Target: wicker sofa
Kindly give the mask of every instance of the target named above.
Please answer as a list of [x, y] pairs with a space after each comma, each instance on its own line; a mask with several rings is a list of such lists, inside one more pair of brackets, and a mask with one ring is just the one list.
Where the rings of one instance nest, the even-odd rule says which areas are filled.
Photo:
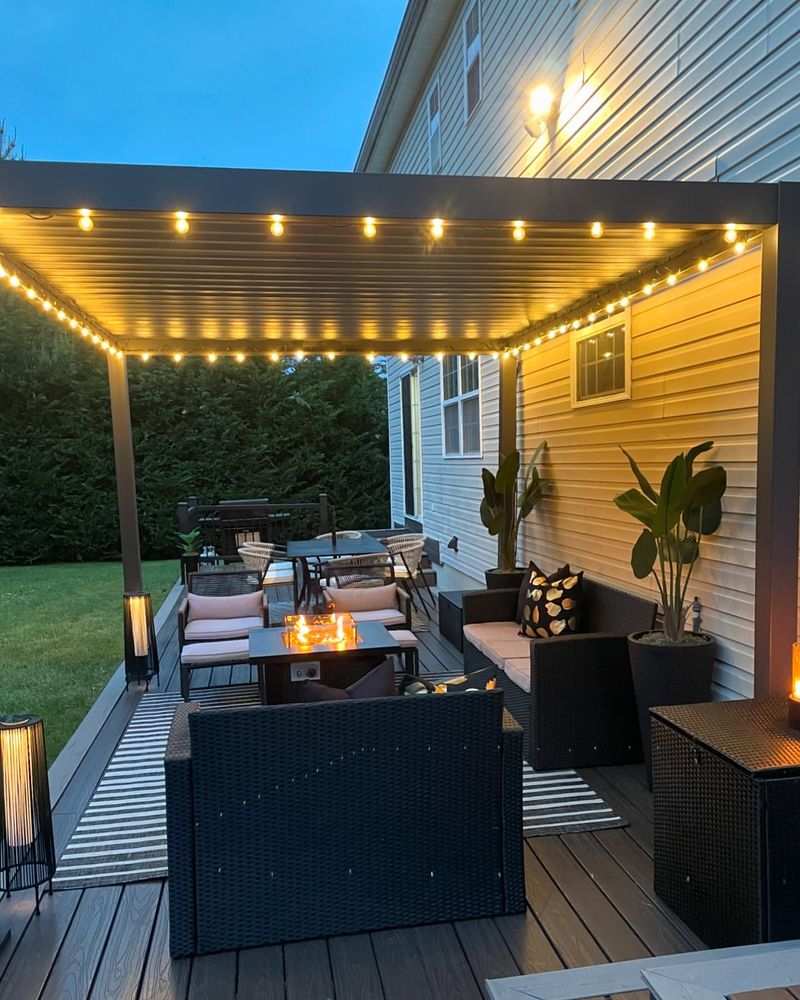
[[518, 635], [519, 625], [516, 619], [519, 593], [518, 589], [498, 589], [463, 594], [464, 661], [467, 671], [493, 665], [498, 668], [498, 684], [505, 690], [507, 707], [524, 729], [524, 755], [536, 770], [632, 763], [643, 760], [626, 637], [631, 632], [653, 629], [657, 610], [654, 602], [583, 577], [583, 601], [578, 634], [533, 640]]
[[198, 712], [195, 704], [178, 706], [165, 757], [171, 954], [176, 957], [330, 935], [519, 912], [525, 907], [522, 849], [522, 732], [504, 707], [500, 690], [420, 697], [392, 697]]

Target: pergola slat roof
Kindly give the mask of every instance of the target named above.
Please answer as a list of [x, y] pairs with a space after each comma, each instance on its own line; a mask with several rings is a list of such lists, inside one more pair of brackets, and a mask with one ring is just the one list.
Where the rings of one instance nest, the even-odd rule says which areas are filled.
[[[217, 169], [8, 162], [0, 164], [0, 262], [45, 295], [72, 306], [88, 323], [127, 352], [179, 352], [368, 350], [377, 353], [491, 349], [624, 278], [647, 273], [676, 257], [698, 256], [698, 247], [721, 244], [723, 227], [731, 222], [751, 233], [773, 222], [777, 212], [775, 186], [308, 173]], [[91, 208], [94, 229], [86, 234], [78, 228], [79, 209]], [[188, 213], [190, 232], [180, 237], [174, 227], [176, 210]], [[445, 236], [436, 242], [429, 231], [432, 217], [445, 220]], [[362, 231], [364, 216], [377, 219], [378, 236], [367, 240]], [[284, 216], [284, 236], [269, 235], [271, 214]], [[510, 236], [513, 220], [524, 220], [527, 238], [516, 242]], [[592, 239], [588, 228], [594, 219], [604, 222], [604, 237]], [[642, 225], [650, 220], [656, 223], [654, 239], [644, 240]]]

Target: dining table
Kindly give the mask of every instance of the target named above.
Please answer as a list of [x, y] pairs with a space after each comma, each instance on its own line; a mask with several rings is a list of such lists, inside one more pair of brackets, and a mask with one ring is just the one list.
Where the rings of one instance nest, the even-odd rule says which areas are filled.
[[299, 607], [303, 596], [308, 603], [312, 595], [312, 583], [313, 577], [309, 567], [309, 560], [316, 560], [320, 563], [353, 556], [388, 556], [388, 551], [385, 544], [380, 539], [365, 534], [357, 538], [329, 536], [299, 540], [288, 540], [286, 547], [287, 557], [301, 564], [303, 582], [300, 592], [297, 591], [297, 574], [295, 574], [295, 585], [294, 590], [295, 606]]

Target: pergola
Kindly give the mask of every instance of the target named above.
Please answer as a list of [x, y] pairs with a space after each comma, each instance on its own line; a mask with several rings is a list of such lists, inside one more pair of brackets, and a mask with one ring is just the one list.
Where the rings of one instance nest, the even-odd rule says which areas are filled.
[[796, 185], [530, 179], [295, 172], [7, 161], [0, 164], [0, 279], [108, 356], [125, 590], [142, 589], [127, 373], [128, 359], [203, 354], [212, 363], [258, 355], [276, 360], [285, 355], [494, 353], [501, 361], [500, 451], [512, 449], [516, 438], [516, 357], [549, 338], [579, 328], [661, 282], [673, 283], [709, 261], [744, 250], [753, 239], [762, 244], [755, 644], [756, 694], [787, 688], [791, 645], [797, 633], [800, 412], [796, 397], [800, 344], [795, 328], [800, 306], [800, 194]]

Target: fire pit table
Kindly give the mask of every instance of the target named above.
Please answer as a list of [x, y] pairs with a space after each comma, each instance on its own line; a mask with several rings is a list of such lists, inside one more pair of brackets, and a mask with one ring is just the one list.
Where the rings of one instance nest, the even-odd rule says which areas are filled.
[[[284, 627], [258, 628], [249, 631], [249, 662], [257, 666], [260, 697], [263, 704], [284, 704], [302, 700], [302, 684], [308, 681], [321, 681], [332, 687], [346, 687], [367, 673], [387, 656], [400, 654], [400, 644], [384, 626], [376, 622], [354, 623], [349, 615], [326, 615], [322, 616], [293, 616]], [[308, 630], [303, 632], [303, 623]]]

